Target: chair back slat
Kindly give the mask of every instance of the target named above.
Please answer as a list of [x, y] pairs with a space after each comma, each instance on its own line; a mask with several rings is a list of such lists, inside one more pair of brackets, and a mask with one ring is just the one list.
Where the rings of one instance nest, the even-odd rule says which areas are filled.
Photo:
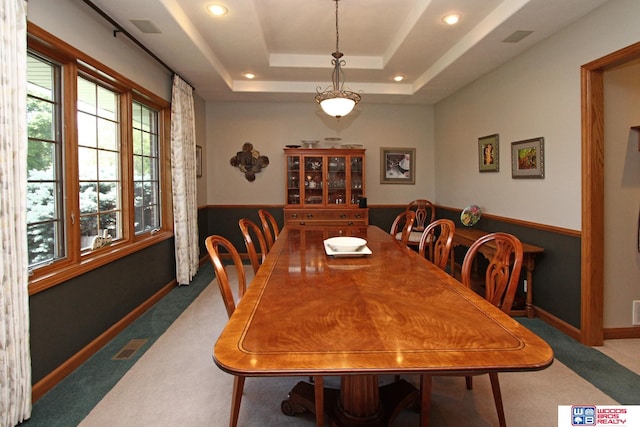
[[230, 317], [235, 310], [236, 304], [229, 277], [221, 256], [221, 248], [230, 256], [236, 270], [238, 286], [237, 295], [237, 302], [243, 296], [246, 290], [246, 277], [243, 264], [240, 255], [232, 243], [224, 237], [217, 235], [213, 235], [205, 238], [205, 244], [211, 261], [213, 265], [216, 277], [222, 296], [228, 316]]
[[412, 211], [404, 211], [397, 215], [392, 225], [390, 233], [393, 236], [397, 239], [401, 241], [404, 245], [408, 245], [409, 236], [412, 230], [415, 219], [415, 213]]
[[271, 249], [279, 233], [279, 227], [277, 222], [275, 218], [271, 213], [264, 209], [259, 209], [258, 212], [262, 227], [268, 250], [272, 250]]
[[418, 252], [421, 256], [425, 257], [441, 269], [445, 271], [448, 262], [452, 246], [453, 238], [455, 231], [455, 223], [448, 219], [439, 219], [430, 223], [425, 229], [420, 239]]
[[424, 199], [416, 199], [408, 204], [406, 210], [409, 211], [409, 210], [414, 211], [416, 217], [415, 222], [413, 227], [414, 231], [423, 231], [427, 225], [435, 220], [435, 205], [428, 200]]
[[485, 298], [504, 312], [510, 314], [518, 285], [523, 262], [523, 249], [522, 244], [518, 238], [508, 233], [496, 232], [481, 237], [471, 245], [464, 259], [462, 269], [462, 283], [471, 288], [471, 273], [473, 261], [482, 246], [491, 243], [493, 255], [485, 272]]
[[[246, 218], [239, 219], [239, 226], [241, 231], [254, 273], [257, 273], [261, 263], [265, 260], [268, 250], [265, 238], [260, 227], [252, 221]], [[254, 237], [258, 241], [260, 252], [260, 260], [258, 257], [258, 251], [254, 242]]]

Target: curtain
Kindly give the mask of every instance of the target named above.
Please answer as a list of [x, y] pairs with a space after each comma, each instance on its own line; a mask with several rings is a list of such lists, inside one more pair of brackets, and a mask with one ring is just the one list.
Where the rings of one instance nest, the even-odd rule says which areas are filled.
[[28, 294], [28, 268], [26, 226], [27, 145], [26, 110], [26, 0], [2, 0], [0, 11], [0, 242], [0, 360], [0, 426], [14, 426], [31, 416], [31, 370], [29, 332]]
[[197, 217], [195, 143], [195, 128], [193, 90], [186, 82], [176, 75], [173, 82], [172, 96], [171, 139], [171, 161], [175, 243], [176, 271], [178, 285], [188, 285], [198, 269], [199, 261], [199, 251]]

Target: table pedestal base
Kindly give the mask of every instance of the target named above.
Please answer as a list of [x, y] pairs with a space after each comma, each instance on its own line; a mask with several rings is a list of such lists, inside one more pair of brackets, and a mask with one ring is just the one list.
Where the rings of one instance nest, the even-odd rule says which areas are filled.
[[[343, 406], [352, 404], [352, 400], [358, 402], [360, 398], [351, 399], [343, 404], [340, 396], [341, 390], [324, 387], [324, 410], [330, 421], [330, 425], [339, 427], [390, 426], [402, 410], [417, 402], [420, 392], [412, 385], [405, 380], [401, 380], [377, 388], [379, 395], [379, 401], [371, 403], [372, 407], [368, 408], [366, 404], [362, 407], [356, 408], [361, 413], [355, 414]], [[315, 414], [314, 386], [301, 380], [290, 392], [288, 398], [282, 401], [281, 410], [285, 415], [292, 416], [308, 411]], [[373, 378], [377, 387], [377, 377], [365, 375], [361, 377]], [[354, 379], [360, 376], [343, 377], [343, 384], [346, 378]], [[341, 388], [344, 390], [344, 383]]]

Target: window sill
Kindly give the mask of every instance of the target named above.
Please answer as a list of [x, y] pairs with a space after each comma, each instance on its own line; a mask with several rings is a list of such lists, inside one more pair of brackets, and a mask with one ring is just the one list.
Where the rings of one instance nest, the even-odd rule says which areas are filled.
[[161, 231], [150, 235], [132, 243], [125, 242], [119, 243], [92, 251], [82, 257], [79, 263], [66, 263], [58, 268], [54, 266], [46, 272], [40, 273], [36, 270], [33, 277], [29, 281], [28, 292], [30, 296], [38, 293], [71, 279], [114, 261], [173, 237], [172, 231]]

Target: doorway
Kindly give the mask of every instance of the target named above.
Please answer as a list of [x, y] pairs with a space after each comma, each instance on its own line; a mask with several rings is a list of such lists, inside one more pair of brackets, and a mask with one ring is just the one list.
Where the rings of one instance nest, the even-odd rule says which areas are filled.
[[604, 316], [604, 234], [604, 82], [603, 75], [606, 70], [633, 60], [640, 58], [640, 43], [637, 43], [581, 66], [581, 101], [582, 165], [582, 238], [581, 261], [581, 319], [580, 340], [584, 345], [599, 346], [603, 344], [604, 336], [603, 320]]

